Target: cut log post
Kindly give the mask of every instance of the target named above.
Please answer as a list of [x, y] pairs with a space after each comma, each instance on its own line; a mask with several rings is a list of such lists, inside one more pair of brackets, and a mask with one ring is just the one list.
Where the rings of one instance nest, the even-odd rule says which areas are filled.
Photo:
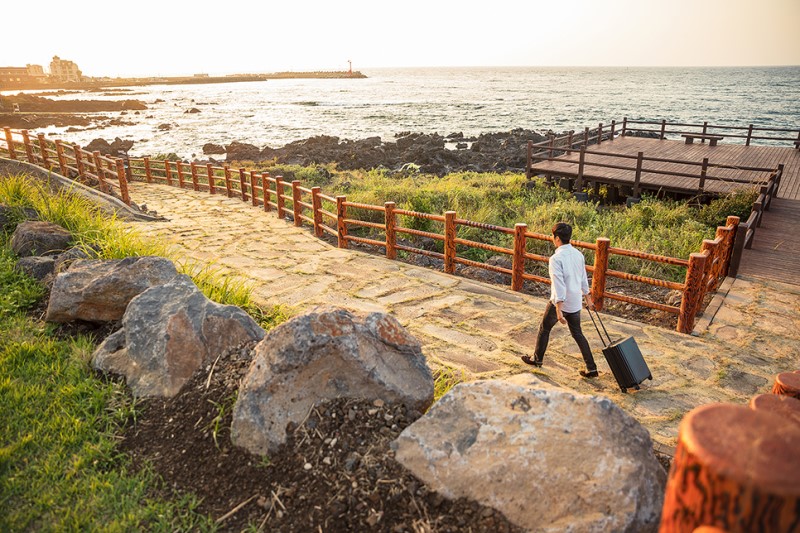
[[242, 199], [244, 202], [248, 201], [247, 189], [246, 170], [243, 168], [238, 168], [239, 174], [240, 191]]
[[455, 241], [456, 237], [456, 227], [455, 223], [456, 213], [455, 211], [448, 211], [444, 213], [445, 221], [444, 270], [447, 274], [454, 274], [455, 272], [456, 245]]
[[346, 202], [346, 196], [336, 196], [337, 216], [337, 243], [339, 248], [348, 248], [347, 238], [347, 226], [345, 220], [347, 215]]
[[731, 404], [710, 404], [695, 409], [685, 416], [680, 425], [678, 443], [666, 487], [660, 526], [660, 533], [684, 532], [690, 533], [702, 525], [717, 527], [729, 532], [783, 532], [795, 530], [800, 522], [800, 427], [773, 413]]
[[4, 129], [6, 140], [8, 150], [10, 159], [15, 160], [17, 159], [16, 152], [14, 148], [14, 144], [12, 132], [10, 128], [6, 127]]
[[691, 333], [694, 326], [696, 312], [700, 302], [699, 300], [702, 295], [702, 286], [705, 264], [707, 259], [705, 254], [699, 253], [691, 253], [690, 257], [685, 280], [685, 286], [682, 297], [678, 321], [677, 330], [683, 333]]
[[107, 185], [105, 172], [103, 168], [102, 163], [101, 155], [99, 151], [92, 152], [92, 156], [94, 163], [97, 178], [99, 183], [99, 187], [102, 192], [106, 193], [110, 193], [110, 187]]
[[199, 191], [199, 186], [198, 177], [197, 166], [195, 162], [191, 162], [190, 166], [191, 170], [191, 175], [193, 187], [193, 190], [198, 191]]
[[129, 193], [125, 167], [123, 160], [121, 158], [117, 158], [116, 161], [117, 175], [119, 183], [121, 199], [125, 204], [130, 206], [131, 204]]
[[153, 180], [151, 167], [150, 165], [150, 161], [148, 157], [144, 157], [143, 160], [144, 165], [145, 169], [145, 174], [147, 183], [152, 183]]
[[514, 252], [512, 262], [512, 281], [511, 288], [515, 291], [521, 291], [524, 284], [524, 276], [525, 261], [527, 224], [523, 223], [515, 223], [514, 244]]
[[275, 180], [276, 182], [276, 194], [277, 216], [279, 219], [283, 219], [285, 216], [285, 208], [284, 189], [283, 176], [276, 176]]
[[231, 174], [231, 170], [228, 164], [225, 164], [223, 168], [224, 170], [225, 182], [227, 197], [232, 198], [233, 194]]
[[45, 168], [49, 168], [50, 164], [47, 149], [48, 151], [44, 133], [38, 133], [37, 136], [40, 152], [40, 157], [42, 164]]
[[208, 182], [209, 189], [209, 193], [213, 195], [216, 191], [214, 171], [213, 167], [211, 163], [207, 163], [206, 166]]
[[[315, 236], [319, 238], [323, 236], [323, 230], [321, 226], [322, 222], [321, 203], [321, 187], [311, 187], [314, 232]], [[265, 206], [268, 200], [265, 197]], [[268, 190], [265, 184], [265, 190]]]
[[606, 273], [608, 268], [610, 239], [603, 237], [596, 238], [596, 247], [594, 261], [594, 267], [592, 275], [591, 292], [593, 302], [597, 311], [602, 310], [604, 302], [604, 296], [606, 281]]
[[778, 394], [762, 394], [753, 397], [749, 403], [750, 409], [772, 412], [781, 416], [788, 420], [793, 420], [800, 428], [800, 400], [794, 397]]
[[168, 186], [172, 186], [172, 180], [171, 173], [170, 164], [169, 160], [164, 160], [165, 172], [165, 178]]
[[[86, 179], [84, 162], [82, 155], [82, 149], [76, 143], [73, 147], [74, 154], [76, 162], [76, 166], [78, 174], [79, 179], [84, 180]], [[97, 179], [102, 179], [99, 175]]]
[[23, 138], [23, 142], [25, 149], [27, 157], [29, 163], [36, 164], [36, 160], [35, 160], [30, 139], [28, 130], [21, 130], [21, 134]]
[[56, 140], [55, 142], [57, 157], [58, 157], [59, 165], [61, 171], [61, 175], [65, 177], [69, 177], [68, 170], [65, 157], [62, 143], [60, 140]]
[[777, 375], [772, 389], [772, 394], [784, 395], [795, 398], [800, 399], [800, 373], [794, 372], [785, 372]]
[[389, 259], [396, 259], [396, 217], [395, 210], [396, 206], [395, 202], [385, 202], [384, 206], [385, 210], [385, 231], [386, 253], [386, 257]]
[[293, 209], [294, 225], [298, 227], [302, 225], [302, 220], [301, 215], [302, 211], [301, 198], [301, 192], [299, 189], [301, 181], [297, 180], [293, 180], [291, 183], [292, 187], [292, 199]]
[[263, 203], [264, 211], [267, 212], [271, 211], [270, 201], [271, 199], [271, 194], [269, 184], [269, 180], [270, 176], [269, 172], [262, 172], [261, 177], [262, 189]]
[[256, 192], [257, 188], [258, 179], [256, 171], [252, 170], [251, 169], [250, 173], [250, 190], [251, 202], [253, 206], [258, 207], [258, 197]]
[[185, 189], [185, 182], [183, 173], [182, 162], [177, 160], [176, 165], [177, 172], [178, 178], [179, 188], [183, 189], [184, 187]]

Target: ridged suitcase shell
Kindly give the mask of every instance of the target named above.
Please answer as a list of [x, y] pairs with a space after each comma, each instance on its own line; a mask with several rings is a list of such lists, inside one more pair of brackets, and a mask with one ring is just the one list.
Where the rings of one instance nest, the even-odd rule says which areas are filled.
[[628, 337], [613, 343], [602, 349], [603, 353], [622, 392], [627, 392], [627, 388], [634, 388], [638, 390], [640, 384], [646, 379], [652, 380], [652, 374], [648, 367], [634, 338]]

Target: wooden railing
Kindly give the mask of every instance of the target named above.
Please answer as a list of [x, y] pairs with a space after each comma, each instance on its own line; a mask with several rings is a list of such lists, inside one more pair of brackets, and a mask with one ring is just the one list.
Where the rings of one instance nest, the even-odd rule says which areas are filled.
[[[549, 278], [535, 274], [536, 266], [544, 267], [550, 258], [530, 251], [534, 242], [552, 242], [552, 236], [528, 231], [527, 224], [519, 223], [509, 228], [458, 218], [456, 211], [448, 211], [441, 215], [398, 209], [393, 201], [380, 206], [347, 201], [346, 196], [327, 196], [318, 187], [306, 188], [297, 180], [286, 182], [283, 177], [241, 168], [145, 158], [132, 158], [126, 162], [92, 154], [91, 161], [79, 147], [55, 141], [57, 165], [51, 157], [50, 141], [43, 140], [38, 152], [26, 132], [11, 132], [7, 128], [5, 142], [0, 141], [0, 154], [15, 159], [27, 159], [30, 163], [47, 168], [61, 168], [62, 174], [93, 185], [91, 178], [97, 178], [97, 187], [108, 192], [112, 174], [119, 181], [119, 193], [129, 205], [128, 180], [162, 184], [237, 198], [267, 212], [274, 210], [279, 218], [285, 218], [290, 212], [295, 226], [310, 225], [318, 238], [329, 233], [341, 249], [355, 243], [383, 248], [388, 259], [396, 259], [398, 252], [421, 255], [442, 260], [444, 273], [456, 274], [458, 264], [510, 276], [510, 289], [521, 292], [527, 282], [550, 284]], [[572, 241], [573, 246], [586, 251], [588, 271], [591, 275], [591, 292], [598, 309], [603, 309], [605, 299], [620, 301], [677, 315], [677, 331], [690, 333], [704, 296], [715, 289], [727, 273], [739, 221], [738, 217], [729, 217], [726, 226], [717, 228], [716, 239], [703, 241], [700, 252], [691, 254], [689, 260], [612, 247], [609, 239], [600, 236], [595, 242]], [[687, 269], [682, 283], [610, 269], [614, 256], [630, 258]], [[607, 288], [607, 278], [615, 278], [681, 292], [680, 306], [671, 305], [613, 292]], [[510, 268], [467, 259], [463, 253], [472, 248], [510, 256]], [[430, 239], [441, 244], [441, 252], [411, 246], [398, 241], [398, 235], [408, 235]], [[509, 243], [502, 246], [459, 237], [459, 228], [472, 228], [488, 233], [487, 241]], [[411, 227], [423, 221], [439, 227], [439, 231], [425, 231]], [[367, 228], [373, 232], [365, 236], [354, 234], [356, 228]], [[21, 143], [15, 140], [16, 135], [22, 137]]]
[[[711, 163], [707, 157], [700, 161], [646, 157], [643, 151], [633, 155], [587, 149], [590, 144], [600, 145], [603, 140], [613, 139], [616, 132], [616, 124], [614, 120], [609, 128], [604, 131], [602, 122], [592, 133], [587, 127], [582, 135], [576, 135], [572, 132], [560, 137], [551, 136], [547, 141], [536, 143], [528, 141], [526, 175], [530, 180], [534, 173], [531, 166], [540, 161], [556, 161], [560, 163], [575, 166], [575, 170], [571, 172], [559, 171], [559, 174], [568, 174], [576, 178], [575, 188], [578, 192], [583, 189], [587, 168], [591, 167], [616, 169], [630, 172], [633, 176], [633, 196], [639, 198], [641, 190], [641, 176], [645, 173], [697, 180], [696, 192], [700, 194], [705, 192], [707, 182], [714, 181], [752, 185], [761, 185], [767, 181], [764, 174], [777, 172], [777, 168], [750, 167]], [[668, 163], [698, 168], [696, 173], [647, 167], [646, 163]], [[752, 173], [752, 177], [740, 178], [710, 174], [714, 169], [723, 170], [732, 170], [743, 173]], [[570, 154], [579, 152], [578, 161], [560, 158], [563, 154]], [[601, 181], [613, 183], [617, 180], [606, 177]], [[632, 162], [628, 165], [618, 163], [619, 159]], [[660, 184], [659, 188], [669, 188], [668, 184]], [[624, 121], [622, 132], [626, 131], [627, 125]], [[610, 164], [607, 158], [612, 158], [616, 161]], [[626, 186], [631, 182], [625, 181]]]
[[761, 187], [759, 195], [753, 204], [751, 212], [746, 222], [740, 223], [737, 230], [731, 255], [728, 275], [732, 277], [736, 277], [739, 269], [744, 249], [751, 249], [755, 234], [756, 228], [760, 227], [762, 218], [764, 212], [769, 210], [772, 200], [777, 193], [780, 183], [784, 168], [784, 164], [780, 164], [778, 170], [770, 178], [767, 185]]
[[27, 130], [15, 131], [4, 127], [4, 146], [0, 145], [0, 153], [13, 160], [22, 160], [49, 170], [58, 170], [61, 175], [76, 180], [110, 195], [120, 198], [125, 204], [130, 205], [130, 199], [124, 159], [107, 157], [96, 151], [90, 152], [81, 149], [77, 144], [65, 143], [59, 140], [49, 141], [40, 133], [33, 139]]
[[[639, 132], [655, 134], [661, 139], [665, 139], [669, 135], [678, 136], [686, 134], [717, 135], [722, 135], [726, 138], [745, 139], [745, 146], [750, 146], [751, 141], [755, 140], [776, 143], [790, 142], [796, 149], [800, 149], [800, 129], [758, 127], [751, 124], [747, 127], [737, 126], [709, 125], [707, 121], [702, 124], [692, 124], [662, 121], [648, 121], [630, 120], [626, 116], [623, 120], [621, 135], [627, 135], [633, 132]], [[762, 132], [776, 133], [780, 136], [772, 136], [758, 135]], [[790, 133], [797, 134], [790, 137], [780, 134]], [[658, 126], [655, 129], [640, 126]]]

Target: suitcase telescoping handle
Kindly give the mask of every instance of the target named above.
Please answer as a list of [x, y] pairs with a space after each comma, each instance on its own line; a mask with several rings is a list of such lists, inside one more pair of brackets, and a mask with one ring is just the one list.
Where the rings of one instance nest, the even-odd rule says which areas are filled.
[[605, 340], [602, 335], [592, 314], [592, 310], [587, 307], [588, 313], [600, 338], [605, 348], [612, 343], [611, 338], [606, 329], [600, 317], [600, 316], [596, 309], [594, 312], [597, 316], [597, 320], [600, 324], [605, 334], [608, 339], [608, 344], [606, 344]]

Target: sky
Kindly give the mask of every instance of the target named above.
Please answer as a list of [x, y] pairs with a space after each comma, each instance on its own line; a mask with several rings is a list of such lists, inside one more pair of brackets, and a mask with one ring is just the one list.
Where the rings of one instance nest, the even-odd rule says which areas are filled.
[[24, 24], [5, 20], [0, 25], [5, 45], [0, 50], [0, 66], [43, 65], [46, 70], [53, 55], [76, 62], [86, 76], [148, 76], [250, 73], [315, 70], [346, 70], [350, 59], [354, 70], [384, 67], [488, 66], [747, 66], [800, 65], [800, 0], [496, 0], [477, 2], [422, 0], [287, 0], [161, 1], [143, 0], [132, 2], [41, 0], [3, 12], [21, 22], [21, 12], [36, 7]]

